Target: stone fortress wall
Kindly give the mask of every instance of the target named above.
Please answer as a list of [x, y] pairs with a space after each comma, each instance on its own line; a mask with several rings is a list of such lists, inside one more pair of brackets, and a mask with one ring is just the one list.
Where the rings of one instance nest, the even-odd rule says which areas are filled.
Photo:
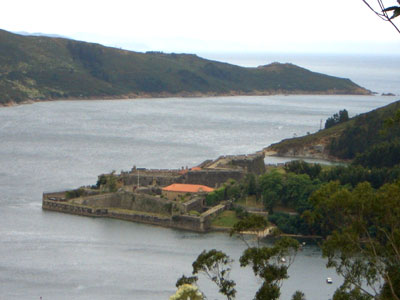
[[[216, 214], [226, 209], [227, 204], [220, 205], [218, 211], [213, 208], [205, 211], [198, 216], [194, 216], [182, 214], [173, 214], [169, 213], [170, 206], [167, 205], [172, 201], [156, 199], [152, 199], [147, 194], [142, 197], [135, 194], [135, 201], [127, 194], [118, 196], [114, 193], [78, 198], [71, 202], [57, 200], [49, 200], [54, 197], [48, 197], [52, 194], [43, 194], [42, 207], [45, 210], [55, 211], [59, 212], [92, 217], [106, 217], [173, 228], [193, 231], [198, 232], [208, 232], [210, 229], [211, 220]], [[190, 202], [188, 209], [192, 210], [202, 207], [198, 202], [203, 200], [200, 198], [195, 201]], [[132, 206], [143, 211], [131, 210]]]
[[195, 184], [204, 185], [215, 188], [219, 187], [229, 179], [240, 180], [248, 173], [261, 174], [265, 173], [264, 152], [247, 155], [240, 155], [222, 156], [213, 161], [209, 160], [204, 162], [197, 167], [191, 169], [183, 168], [179, 170], [168, 170], [136, 169], [135, 167], [129, 172], [124, 172], [120, 174], [124, 185], [133, 185], [148, 186], [152, 185], [165, 186], [175, 183]]
[[[134, 168], [129, 172], [123, 172], [117, 177], [123, 186], [118, 192], [85, 196], [71, 199], [67, 199], [65, 192], [43, 194], [42, 205], [43, 209], [79, 215], [97, 217], [107, 217], [162, 226], [201, 232], [209, 232], [212, 218], [230, 206], [229, 202], [209, 208], [204, 207], [204, 197], [196, 197], [182, 203], [166, 199], [153, 191], [174, 183], [199, 184], [214, 187], [219, 187], [229, 179], [240, 180], [248, 173], [262, 174], [265, 170], [264, 159], [264, 152], [251, 155], [222, 156], [213, 161], [206, 161], [197, 167], [191, 169], [169, 170], [151, 170]], [[199, 215], [189, 215], [190, 211], [197, 211]]]

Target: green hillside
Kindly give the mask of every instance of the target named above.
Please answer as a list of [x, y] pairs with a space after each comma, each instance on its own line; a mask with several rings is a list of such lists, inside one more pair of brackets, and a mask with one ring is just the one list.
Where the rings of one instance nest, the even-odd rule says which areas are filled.
[[30, 100], [71, 98], [80, 99], [100, 97], [107, 98], [149, 96], [170, 96], [250, 94], [297, 93], [362, 94], [370, 93], [349, 80], [315, 73], [291, 64], [274, 64], [256, 68], [247, 68], [203, 59], [195, 55], [185, 54], [166, 54], [158, 52], [141, 53], [106, 47], [96, 44], [65, 39], [40, 36], [22, 36], [0, 30], [0, 104]]
[[395, 102], [367, 113], [361, 114], [352, 118], [346, 122], [341, 123], [313, 134], [297, 138], [287, 139], [267, 147], [266, 151], [271, 151], [283, 156], [305, 156], [325, 158], [335, 158], [347, 160], [356, 160], [355, 162], [368, 167], [389, 167], [394, 165], [400, 163], [400, 127], [397, 122], [389, 128], [385, 127], [385, 121], [398, 118], [400, 106], [400, 101]]

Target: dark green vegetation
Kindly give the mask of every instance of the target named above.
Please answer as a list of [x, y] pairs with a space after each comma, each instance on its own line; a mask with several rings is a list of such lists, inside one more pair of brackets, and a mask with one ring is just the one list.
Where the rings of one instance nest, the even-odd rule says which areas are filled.
[[[287, 278], [287, 265], [282, 265], [278, 259], [291, 257], [297, 249], [291, 240], [278, 240], [273, 247], [264, 247], [258, 238], [255, 245], [250, 245], [254, 239], [245, 237], [241, 232], [262, 232], [269, 223], [261, 216], [249, 213], [238, 203], [243, 203], [242, 199], [250, 197], [263, 204], [265, 210], [270, 212], [268, 221], [276, 224], [281, 232], [294, 234], [319, 235], [322, 239], [323, 254], [328, 260], [327, 266], [334, 268], [345, 279], [343, 284], [336, 292], [332, 300], [377, 299], [381, 300], [400, 299], [400, 166], [381, 168], [359, 165], [355, 162], [346, 166], [331, 166], [323, 168], [319, 165], [309, 164], [302, 161], [294, 161], [286, 164], [284, 168], [277, 168], [259, 176], [249, 175], [240, 182], [230, 181], [214, 193], [211, 197], [215, 202], [232, 199], [234, 208], [229, 214], [235, 213], [239, 220], [233, 226], [231, 233], [239, 235], [248, 247], [240, 259], [241, 266], [252, 266], [255, 275], [261, 279], [262, 284], [254, 299], [279, 299], [281, 281]], [[306, 299], [299, 290], [292, 298]], [[291, 255], [280, 253], [282, 249], [290, 249]], [[220, 290], [228, 299], [233, 299], [232, 295], [228, 296]], [[229, 280], [229, 286], [233, 288], [234, 284]]]
[[388, 167], [400, 162], [400, 157], [394, 153], [398, 148], [398, 144], [400, 136], [400, 126], [391, 126], [389, 129], [386, 124], [395, 117], [397, 111], [400, 107], [400, 102], [396, 102], [387, 106], [356, 117], [344, 127], [340, 135], [336, 138], [332, 138], [329, 147], [330, 154], [339, 158], [350, 159], [355, 159], [364, 166], [368, 165], [378, 167]]
[[[267, 173], [259, 175], [249, 174], [239, 182], [231, 180], [207, 196], [207, 202], [213, 205], [225, 200], [231, 200], [233, 205], [230, 215], [235, 214], [238, 220], [233, 226], [232, 233], [239, 234], [248, 247], [240, 258], [241, 266], [251, 265], [255, 275], [261, 279], [262, 285], [253, 299], [278, 299], [280, 294], [280, 284], [287, 276], [287, 268], [274, 259], [288, 256], [278, 253], [283, 249], [291, 249], [293, 254], [297, 249], [291, 240], [278, 240], [273, 247], [263, 247], [258, 238], [256, 246], [251, 246], [249, 239], [244, 238], [242, 232], [262, 232], [267, 225], [267, 220], [261, 216], [253, 214], [252, 209], [260, 204], [268, 214], [268, 222], [275, 224], [279, 232], [320, 237], [323, 254], [328, 260], [327, 266], [333, 268], [343, 277], [344, 281], [334, 295], [333, 300], [400, 300], [400, 101], [348, 120], [344, 111], [332, 117], [334, 125], [312, 136], [296, 139], [296, 143], [322, 136], [331, 141], [331, 151], [335, 150], [334, 145], [341, 144], [340, 151], [353, 153], [345, 157], [353, 160], [346, 165], [324, 166], [297, 161], [288, 162], [284, 167], [269, 168]], [[293, 299], [306, 299], [300, 290], [293, 295]]]
[[340, 121], [340, 115], [338, 114], [329, 119], [338, 120], [332, 126], [319, 132], [298, 138], [288, 139], [269, 147], [269, 149], [281, 154], [285, 154], [291, 152], [301, 152], [302, 149], [311, 148], [315, 145], [325, 145], [324, 155], [328, 157], [349, 160], [355, 159], [357, 163], [363, 166], [376, 167], [390, 167], [400, 163], [400, 149], [399, 145], [400, 133], [400, 126], [397, 126], [399, 117], [397, 112], [400, 108], [400, 100], [384, 107], [354, 117], [346, 121]]
[[166, 54], [158, 52], [140, 53], [106, 47], [96, 44], [81, 42], [67, 39], [38, 36], [21, 36], [0, 29], [0, 104], [30, 100], [81, 98], [100, 98], [152, 96], [249, 94], [291, 93], [369, 94], [369, 91], [359, 87], [348, 79], [343, 79], [312, 72], [294, 65], [277, 63], [257, 68], [246, 68], [208, 60], [190, 54]]
[[325, 123], [325, 129], [329, 128], [337, 124], [348, 121], [349, 119], [348, 112], [345, 108], [344, 110], [339, 111], [339, 113], [335, 113], [332, 117], [328, 118]]
[[400, 182], [384, 185], [378, 189], [373, 189], [369, 183], [360, 183], [354, 189], [342, 186], [337, 181], [326, 184], [310, 198], [315, 210], [308, 216], [312, 222], [317, 223], [327, 233], [327, 237], [323, 244], [323, 255], [328, 258], [328, 267], [333, 267], [345, 280], [340, 289], [335, 293], [334, 300], [347, 299], [378, 299], [383, 300], [400, 299]]
[[66, 192], [66, 198], [68, 199], [77, 198], [82, 196], [85, 195], [85, 190], [82, 188], [77, 188], [79, 189], [71, 190]]
[[[378, 300], [400, 299], [400, 165], [397, 161], [398, 141], [393, 136], [398, 129], [400, 121], [400, 112], [393, 111], [391, 116], [382, 119], [379, 127], [382, 141], [376, 145], [388, 144], [392, 147], [384, 147], [377, 150], [373, 147], [357, 157], [351, 164], [325, 167], [300, 161], [292, 161], [281, 168], [277, 168], [259, 176], [249, 175], [241, 182], [230, 181], [210, 196], [214, 202], [232, 198], [239, 221], [233, 227], [234, 232], [251, 231], [255, 228], [264, 228], [266, 223], [257, 227], [257, 216], [249, 214], [239, 204], [243, 198], [251, 197], [263, 204], [265, 210], [269, 212], [268, 221], [276, 225], [281, 232], [294, 234], [319, 235], [322, 239], [323, 254], [328, 260], [327, 266], [334, 268], [344, 279], [344, 283], [335, 293], [333, 300], [380, 299]], [[279, 270], [279, 263], [269, 268], [270, 257], [266, 253], [260, 252], [256, 248], [244, 251], [250, 255], [248, 259], [252, 263], [262, 263], [268, 283], [273, 283], [275, 278], [282, 280], [286, 278]], [[254, 299], [276, 299], [279, 295], [279, 285], [262, 286], [259, 293], [265, 288], [262, 298], [256, 295]], [[378, 157], [386, 157], [389, 161], [384, 165]], [[305, 297], [299, 292], [292, 297]], [[243, 255], [239, 262], [244, 266], [243, 259]]]

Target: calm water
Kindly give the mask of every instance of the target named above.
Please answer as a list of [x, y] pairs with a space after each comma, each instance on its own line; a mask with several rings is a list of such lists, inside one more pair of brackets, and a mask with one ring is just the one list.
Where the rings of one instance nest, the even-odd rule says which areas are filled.
[[[176, 99], [147, 99], [112, 101], [51, 102], [0, 109], [0, 299], [75, 299], [166, 299], [173, 293], [176, 279], [184, 273], [189, 274], [192, 262], [202, 250], [215, 248], [223, 250], [237, 260], [244, 248], [241, 242], [224, 234], [198, 234], [114, 220], [88, 218], [41, 211], [42, 191], [54, 191], [95, 183], [98, 174], [115, 170], [127, 170], [134, 166], [152, 168], [177, 168], [183, 166], [193, 166], [209, 158], [215, 158], [223, 154], [251, 153], [283, 138], [318, 131], [321, 121], [344, 107], [353, 115], [361, 113], [397, 100], [391, 97], [333, 96], [272, 96], [268, 97], [243, 97]], [[327, 270], [316, 246], [308, 246], [299, 255], [291, 270], [291, 278], [284, 283], [282, 299], [287, 299], [295, 290], [302, 289], [310, 300], [329, 299], [340, 280], [332, 270]], [[241, 270], [237, 265], [232, 276], [238, 283], [239, 299], [251, 299], [259, 284], [249, 270]], [[205, 280], [200, 284], [211, 300], [217, 298], [217, 292]], [[334, 279], [334, 285], [326, 285], [324, 281], [329, 276]]]
[[[226, 154], [252, 153], [284, 138], [302, 135], [319, 129], [321, 121], [341, 109], [347, 109], [351, 115], [362, 113], [396, 100], [396, 97], [322, 96], [272, 96], [268, 97], [228, 97], [201, 99], [143, 99], [124, 101], [51, 102], [0, 109], [0, 299], [81, 299], [167, 299], [174, 291], [175, 280], [184, 273], [189, 275], [192, 262], [203, 249], [221, 249], [237, 260], [244, 248], [241, 242], [224, 234], [198, 234], [114, 220], [88, 218], [41, 211], [41, 196], [43, 191], [56, 191], [94, 183], [100, 173], [130, 169], [133, 165], [150, 168], [176, 168], [196, 165], [207, 159]], [[400, 60], [396, 57], [341, 57], [268, 54], [256, 56], [212, 57], [247, 66], [255, 66], [275, 61], [295, 63], [315, 71], [349, 78], [372, 91], [400, 93]], [[309, 300], [329, 299], [340, 281], [333, 270], [327, 269], [316, 246], [308, 245], [298, 256], [282, 289], [282, 299], [289, 299], [295, 290], [303, 290]], [[241, 270], [237, 264], [232, 275], [238, 284], [238, 299], [251, 299], [260, 284], [248, 270]], [[221, 298], [210, 284], [204, 280], [199, 283], [210, 299]], [[329, 276], [333, 278], [334, 285], [326, 285], [324, 279]], [[280, 159], [268, 159], [267, 162], [276, 162]]]

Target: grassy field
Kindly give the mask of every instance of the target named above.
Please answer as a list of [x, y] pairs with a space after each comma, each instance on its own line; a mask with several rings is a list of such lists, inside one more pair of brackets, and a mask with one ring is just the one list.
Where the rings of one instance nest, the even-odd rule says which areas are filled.
[[222, 227], [229, 228], [233, 227], [234, 224], [240, 220], [237, 217], [235, 212], [233, 211], [226, 210], [213, 219], [211, 225], [214, 227]]

